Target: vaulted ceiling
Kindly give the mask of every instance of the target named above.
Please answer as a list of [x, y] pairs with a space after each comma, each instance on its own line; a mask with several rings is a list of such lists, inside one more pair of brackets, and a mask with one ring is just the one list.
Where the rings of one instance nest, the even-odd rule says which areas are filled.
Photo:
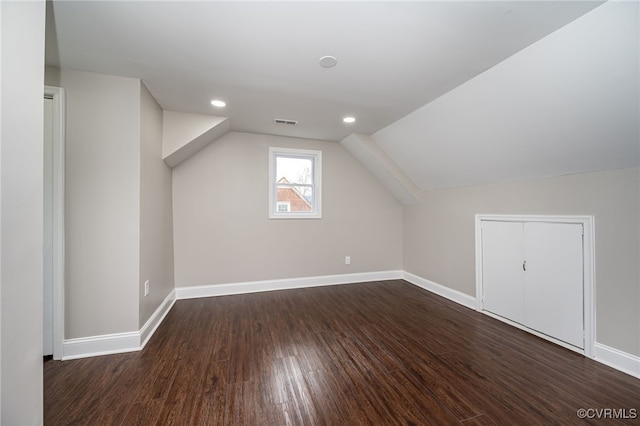
[[[615, 23], [601, 24], [573, 55], [543, 48], [547, 39], [599, 11], [602, 2], [576, 1], [251, 2], [55, 1], [48, 4], [46, 64], [54, 66], [140, 78], [165, 110], [227, 117], [231, 130], [340, 141], [355, 133], [369, 135], [420, 189], [445, 187], [637, 165], [637, 145], [638, 81], [637, 2], [628, 3], [623, 13], [637, 16], [626, 21], [623, 32], [612, 37], [600, 32], [621, 26]], [[616, 37], [630, 40], [609, 58], [589, 57], [588, 47], [592, 44], [597, 54], [616, 41]], [[602, 156], [603, 140], [610, 129], [619, 129], [612, 146], [618, 154]], [[338, 63], [332, 68], [321, 67], [318, 60], [327, 54], [335, 57]], [[582, 91], [583, 84], [590, 88], [601, 73], [610, 74], [595, 91]], [[556, 64], [562, 79], [551, 84], [556, 95], [548, 96], [547, 79], [557, 73]], [[577, 166], [569, 154], [582, 146], [587, 151]], [[210, 106], [211, 99], [223, 99], [228, 105], [221, 109]], [[297, 120], [296, 126], [274, 124], [274, 119]], [[342, 123], [343, 116], [355, 116], [356, 123]], [[578, 133], [566, 130], [588, 125]], [[509, 98], [516, 95], [522, 98], [514, 104]], [[580, 67], [591, 67], [584, 77]], [[626, 71], [609, 73], [622, 66]], [[563, 85], [567, 78], [576, 84]]]

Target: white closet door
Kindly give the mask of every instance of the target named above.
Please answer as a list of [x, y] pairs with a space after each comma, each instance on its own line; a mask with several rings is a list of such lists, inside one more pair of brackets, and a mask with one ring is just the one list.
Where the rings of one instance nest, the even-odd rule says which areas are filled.
[[524, 295], [525, 305], [524, 324], [530, 328], [558, 339], [580, 348], [584, 348], [583, 332], [584, 328], [583, 311], [583, 269], [582, 224], [573, 224], [530, 222], [524, 224], [524, 258], [526, 262], [526, 271], [524, 275]]
[[483, 306], [485, 310], [522, 324], [524, 320], [524, 299], [522, 270], [523, 256], [523, 222], [504, 222], [482, 221]]

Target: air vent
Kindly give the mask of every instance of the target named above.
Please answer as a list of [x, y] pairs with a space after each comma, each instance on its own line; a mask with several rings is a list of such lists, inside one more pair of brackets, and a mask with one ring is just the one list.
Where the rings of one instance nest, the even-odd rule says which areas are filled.
[[274, 119], [274, 124], [283, 125], [289, 125], [294, 126], [298, 124], [298, 121], [296, 120], [278, 119]]

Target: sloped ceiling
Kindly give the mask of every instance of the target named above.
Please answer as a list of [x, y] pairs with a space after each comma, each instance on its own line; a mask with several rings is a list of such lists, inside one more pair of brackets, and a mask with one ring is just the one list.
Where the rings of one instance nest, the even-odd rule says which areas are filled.
[[638, 167], [640, 160], [640, 95], [638, 2], [610, 2], [507, 59], [494, 67], [374, 134], [373, 138], [421, 189], [429, 189], [463, 186], [604, 170]]
[[[140, 78], [165, 110], [227, 117], [230, 130], [339, 141], [354, 133], [369, 135], [421, 189], [480, 183], [603, 167], [624, 167], [631, 162], [608, 161], [598, 165], [602, 149], [586, 142], [588, 157], [577, 169], [565, 153], [575, 148], [574, 138], [620, 125], [627, 129], [622, 157], [629, 157], [628, 141], [638, 136], [630, 130], [628, 115], [634, 112], [628, 91], [637, 95], [637, 84], [629, 86], [629, 77], [637, 74], [637, 59], [622, 79], [584, 95], [579, 84], [516, 104], [501, 102], [510, 92], [533, 98], [537, 97], [537, 84], [556, 72], [555, 59], [571, 63], [574, 58], [539, 55], [543, 65], [530, 58], [499, 73], [484, 73], [502, 67], [502, 62], [534, 48], [557, 29], [569, 28], [605, 6], [593, 1], [303, 2], [115, 2], [55, 0], [48, 4], [46, 58], [47, 65]], [[603, 128], [596, 124], [567, 138], [550, 137], [542, 131], [556, 104], [563, 107], [562, 121], [571, 118], [565, 127], [552, 126], [561, 132], [587, 122], [604, 109], [625, 107], [625, 114]], [[562, 76], [582, 77], [582, 67], [620, 58], [594, 58], [566, 69]], [[460, 130], [465, 126], [471, 134], [474, 117], [491, 130], [475, 140]], [[605, 93], [605, 101], [593, 100], [594, 108], [572, 112], [572, 106]], [[606, 33], [590, 36], [585, 48], [581, 39], [565, 41], [586, 50], [600, 37], [610, 41]], [[321, 68], [317, 61], [324, 55], [334, 55], [339, 63], [333, 68]], [[585, 78], [575, 79], [590, 84], [597, 74], [616, 67], [599, 66]], [[545, 161], [562, 144], [567, 144], [551, 168]], [[273, 123], [274, 118], [299, 120], [298, 126], [280, 126]], [[215, 109], [208, 103], [215, 97], [227, 101], [226, 109]], [[636, 18], [631, 24], [637, 32], [637, 3], [633, 2], [627, 11]], [[498, 118], [503, 112], [522, 107], [531, 104], [519, 114]], [[347, 114], [357, 117], [356, 123], [346, 124], [340, 120]], [[542, 132], [536, 137], [521, 138], [532, 129]], [[523, 155], [531, 160], [525, 168], [519, 161]], [[479, 86], [479, 99], [469, 88]], [[502, 144], [492, 144], [498, 132]], [[620, 64], [624, 67], [633, 62], [633, 57]], [[618, 37], [634, 36], [628, 32]], [[481, 159], [482, 167], [473, 162]]]

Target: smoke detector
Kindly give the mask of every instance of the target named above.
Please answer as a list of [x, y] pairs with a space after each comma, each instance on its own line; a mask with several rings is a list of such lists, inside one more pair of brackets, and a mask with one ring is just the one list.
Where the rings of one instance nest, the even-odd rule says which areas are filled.
[[319, 65], [325, 68], [329, 68], [333, 67], [337, 64], [337, 60], [335, 57], [331, 56], [324, 56], [319, 59]]

